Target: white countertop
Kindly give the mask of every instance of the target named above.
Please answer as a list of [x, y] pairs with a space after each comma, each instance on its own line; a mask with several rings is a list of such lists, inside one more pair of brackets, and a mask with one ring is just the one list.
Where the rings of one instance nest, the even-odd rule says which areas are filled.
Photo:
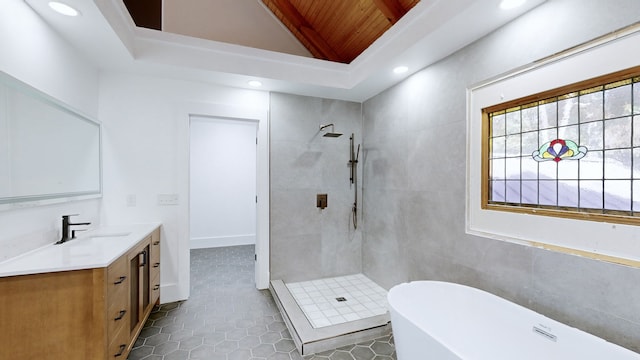
[[151, 223], [147, 224], [138, 224], [100, 227], [86, 232], [77, 238], [58, 245], [50, 244], [10, 259], [0, 263], [0, 277], [85, 269], [106, 267], [159, 227], [161, 223]]

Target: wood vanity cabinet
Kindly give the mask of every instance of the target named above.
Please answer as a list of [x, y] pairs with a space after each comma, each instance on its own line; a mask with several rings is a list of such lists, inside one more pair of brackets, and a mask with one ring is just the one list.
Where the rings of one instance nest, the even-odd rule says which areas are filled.
[[158, 228], [106, 268], [101, 268], [5, 277], [0, 278], [0, 359], [62, 359], [66, 360], [109, 359], [125, 360], [153, 307], [159, 300], [159, 286], [160, 232]]

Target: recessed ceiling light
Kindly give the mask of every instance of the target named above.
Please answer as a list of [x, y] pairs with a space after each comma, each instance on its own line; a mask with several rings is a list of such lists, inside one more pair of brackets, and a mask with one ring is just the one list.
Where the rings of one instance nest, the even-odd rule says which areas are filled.
[[55, 1], [50, 1], [48, 4], [50, 8], [59, 13], [68, 16], [72, 16], [72, 17], [80, 15], [79, 11], [67, 4]]
[[256, 80], [250, 80], [252, 81], [248, 81], [248, 84], [253, 87], [261, 87], [262, 85], [262, 83], [260, 81]]
[[396, 74], [400, 74], [404, 73], [408, 71], [408, 67], [406, 66], [398, 66], [393, 69], [393, 72]]
[[504, 10], [512, 9], [518, 7], [522, 5], [527, 1], [525, 0], [502, 0], [502, 2], [500, 4], [500, 8]]

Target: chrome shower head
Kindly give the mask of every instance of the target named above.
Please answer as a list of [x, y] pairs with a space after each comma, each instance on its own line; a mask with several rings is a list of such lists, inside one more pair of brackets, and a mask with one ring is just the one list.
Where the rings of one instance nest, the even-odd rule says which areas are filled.
[[[343, 135], [340, 133], [330, 132], [323, 134], [323, 137], [339, 137]], [[334, 129], [334, 124], [326, 124], [328, 125], [320, 126], [320, 131], [324, 130], [326, 128], [331, 127], [332, 132]]]

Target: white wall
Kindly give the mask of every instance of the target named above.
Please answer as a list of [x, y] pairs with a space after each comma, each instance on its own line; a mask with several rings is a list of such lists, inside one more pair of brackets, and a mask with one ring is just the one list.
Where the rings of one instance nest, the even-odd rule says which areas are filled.
[[96, 118], [97, 114], [98, 94], [98, 70], [53, 30], [22, 0], [3, 0], [0, 6], [0, 70], [67, 104], [90, 117]]
[[256, 236], [256, 146], [257, 122], [197, 116], [192, 116], [190, 120], [190, 223], [191, 249], [213, 247], [255, 244]]
[[[161, 254], [162, 270], [161, 275], [162, 303], [187, 298], [189, 291], [189, 164], [189, 114], [230, 117], [251, 108], [263, 114], [264, 123], [259, 123], [259, 135], [262, 146], [268, 146], [266, 116], [268, 109], [268, 93], [260, 91], [237, 89], [200, 83], [139, 76], [119, 73], [103, 73], [100, 82], [100, 117], [103, 122], [104, 140], [103, 151], [104, 173], [104, 222], [111, 224], [152, 221], [160, 221], [163, 225]], [[157, 194], [177, 194], [178, 205], [160, 206], [157, 202]], [[127, 206], [127, 199], [134, 194], [136, 201], [136, 206]], [[268, 193], [264, 198], [268, 205]]]
[[162, 25], [163, 31], [245, 46], [302, 56], [313, 57], [310, 53], [261, 1], [215, 0], [193, 0], [189, 1], [177, 0], [164, 0]]
[[[3, 0], [0, 6], [0, 70], [65, 103], [89, 117], [96, 119], [98, 112], [98, 71], [65, 41], [49, 28], [47, 24], [21, 0]], [[0, 261], [10, 257], [57, 240], [60, 235], [61, 219], [62, 214], [82, 214], [77, 220], [87, 220], [97, 224], [100, 216], [100, 200], [88, 200], [60, 204], [3, 211], [0, 215]]]

